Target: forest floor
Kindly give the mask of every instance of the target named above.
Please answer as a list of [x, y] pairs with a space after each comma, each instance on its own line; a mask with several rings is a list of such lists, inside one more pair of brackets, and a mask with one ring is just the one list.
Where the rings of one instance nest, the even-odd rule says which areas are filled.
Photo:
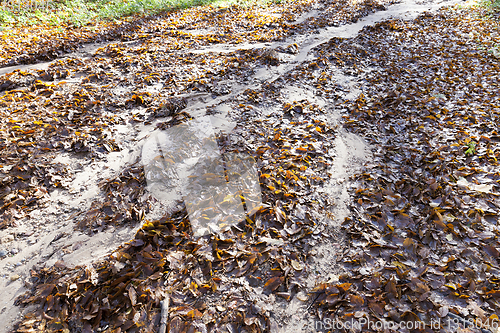
[[[2, 31], [0, 76], [0, 304], [1, 332], [158, 332], [164, 299], [169, 301], [168, 332], [293, 332], [372, 331], [429, 332], [498, 332], [500, 305], [500, 167], [500, 29], [498, 13], [461, 1], [405, 0], [317, 1], [304, 0], [246, 7], [220, 7], [202, 6], [95, 27], [52, 30], [33, 27]], [[255, 209], [244, 217], [224, 206], [241, 196], [245, 210], [252, 204], [244, 189], [232, 196], [220, 189], [193, 211], [195, 197], [164, 195], [151, 185], [174, 152], [197, 157], [207, 141], [215, 145], [225, 168], [236, 153], [250, 157], [256, 175], [238, 180], [259, 187]], [[219, 222], [209, 234], [198, 235], [200, 221], [215, 211]], [[170, 135], [173, 144], [162, 149], [160, 165], [151, 141]], [[194, 132], [201, 125], [200, 141], [189, 147], [181, 134]], [[190, 177], [206, 180], [215, 174], [201, 173]]]

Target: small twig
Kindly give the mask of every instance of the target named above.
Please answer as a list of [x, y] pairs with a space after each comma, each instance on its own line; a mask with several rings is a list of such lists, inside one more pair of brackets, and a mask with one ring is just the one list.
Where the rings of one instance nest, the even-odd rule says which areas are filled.
[[169, 298], [168, 294], [167, 294], [164, 300], [160, 302], [161, 304], [161, 313], [160, 326], [159, 333], [166, 333], [167, 326], [168, 322], [169, 306]]
[[308, 311], [314, 304], [319, 297], [320, 297], [321, 293], [319, 291], [314, 299], [309, 305], [306, 309]]

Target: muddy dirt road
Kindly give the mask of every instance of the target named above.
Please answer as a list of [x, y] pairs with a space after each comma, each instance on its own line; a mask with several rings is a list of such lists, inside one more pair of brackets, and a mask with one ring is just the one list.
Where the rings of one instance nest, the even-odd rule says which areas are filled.
[[[263, 9], [221, 9], [211, 13], [203, 8], [190, 10], [147, 21], [144, 26], [123, 35], [121, 41], [84, 46], [74, 53], [48, 63], [0, 69], [2, 75], [2, 174], [2, 223], [0, 233], [0, 314], [6, 333], [15, 327], [21, 331], [65, 330], [74, 331], [156, 331], [160, 316], [160, 301], [169, 295], [171, 301], [170, 326], [172, 333], [193, 327], [201, 331], [232, 331], [238, 327], [246, 331], [281, 332], [312, 332], [324, 314], [350, 313], [360, 319], [368, 307], [380, 317], [393, 318], [392, 309], [380, 309], [352, 290], [346, 258], [351, 258], [357, 245], [340, 225], [353, 219], [354, 199], [359, 177], [378, 156], [378, 148], [345, 127], [346, 105], [357, 102], [370, 87], [365, 78], [375, 69], [366, 65], [361, 72], [347, 56], [346, 66], [322, 53], [338, 40], [350, 43], [376, 23], [412, 20], [425, 12], [433, 13], [458, 1], [405, 1], [395, 4], [383, 2], [305, 2], [288, 7], [276, 6]], [[149, 174], [143, 163], [148, 140], [162, 131], [205, 116], [210, 120], [221, 154], [246, 153], [256, 160], [263, 204], [259, 211], [222, 233], [195, 238], [184, 203], [175, 196], [160, 198], [148, 189]], [[391, 293], [397, 284], [392, 278], [384, 282], [369, 282]], [[413, 320], [411, 307], [402, 314]], [[442, 309], [443, 318], [451, 311]]]

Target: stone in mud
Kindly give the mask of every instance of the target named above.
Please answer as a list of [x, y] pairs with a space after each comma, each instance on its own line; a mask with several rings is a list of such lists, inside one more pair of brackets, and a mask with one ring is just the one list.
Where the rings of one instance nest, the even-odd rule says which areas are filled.
[[2, 258], [6, 256], [7, 256], [8, 252], [5, 250], [0, 250], [0, 258]]
[[170, 98], [160, 105], [160, 106], [156, 111], [155, 109], [154, 115], [156, 118], [161, 117], [168, 117], [173, 116], [181, 111], [187, 107], [187, 100], [184, 98]]

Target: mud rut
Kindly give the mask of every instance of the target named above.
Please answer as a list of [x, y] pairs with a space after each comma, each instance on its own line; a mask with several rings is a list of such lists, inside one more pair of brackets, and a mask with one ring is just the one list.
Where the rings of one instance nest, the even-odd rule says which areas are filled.
[[[340, 111], [335, 107], [339, 99], [355, 99], [363, 89], [361, 78], [342, 74], [339, 69], [330, 68], [339, 93], [326, 96], [318, 95], [313, 84], [290, 80], [290, 75], [302, 67], [317, 61], [313, 49], [335, 37], [353, 37], [364, 27], [390, 18], [411, 19], [423, 12], [458, 3], [459, 1], [433, 1], [425, 2], [405, 0], [400, 3], [388, 6], [386, 10], [373, 13], [351, 24], [312, 30], [304, 34], [295, 35], [278, 42], [230, 45], [220, 44], [189, 50], [194, 54], [226, 54], [242, 50], [250, 50], [258, 52], [276, 52], [296, 43], [297, 49], [290, 53], [272, 53], [271, 57], [279, 57], [279, 66], [258, 66], [245, 77], [245, 82], [227, 80], [218, 84], [230, 88], [230, 93], [215, 97], [210, 93], [201, 92], [177, 95], [188, 102], [184, 111], [194, 118], [206, 115], [209, 108], [213, 126], [218, 131], [229, 135], [239, 121], [234, 110], [240, 97], [249, 90], [257, 91], [270, 82], [284, 82], [279, 89], [286, 102], [304, 101], [323, 109], [328, 123], [335, 131], [332, 156], [333, 162], [328, 172], [331, 179], [319, 190], [329, 198], [330, 205], [324, 208], [330, 212], [329, 217], [323, 216], [310, 241], [314, 249], [308, 263], [310, 269], [306, 287], [310, 289], [320, 282], [335, 281], [342, 272], [337, 262], [346, 246], [338, 225], [349, 215], [349, 189], [353, 185], [349, 179], [367, 161], [371, 160], [370, 149], [364, 142], [362, 138], [343, 129]], [[127, 166], [138, 162], [144, 142], [163, 119], [155, 119], [149, 123], [117, 125], [108, 129], [109, 135], [122, 146], [120, 151], [109, 153], [105, 159], [86, 161], [68, 154], [61, 154], [56, 161], [65, 164], [74, 171], [74, 178], [66, 183], [66, 189], [53, 191], [46, 200], [44, 207], [39, 207], [30, 213], [30, 218], [20, 222], [17, 226], [0, 231], [4, 251], [15, 250], [12, 256], [6, 256], [0, 259], [0, 273], [3, 277], [0, 282], [0, 302], [1, 332], [6, 332], [21, 318], [20, 309], [14, 305], [14, 299], [26, 290], [24, 282], [32, 267], [52, 266], [62, 259], [68, 267], [89, 264], [105, 256], [125, 242], [133, 238], [140, 225], [112, 227], [91, 235], [83, 232], [75, 232], [75, 217], [89, 209], [94, 199], [102, 195], [98, 183], [117, 175]], [[276, 332], [304, 332], [314, 319], [306, 319], [309, 302], [304, 302], [305, 292], [300, 292], [287, 302], [279, 298], [255, 296], [266, 304], [271, 314], [271, 329]], [[254, 108], [250, 121], [265, 117], [279, 111], [281, 106], [270, 103], [265, 107]], [[115, 43], [87, 45], [72, 57], [90, 58], [101, 49]], [[15, 70], [30, 70], [47, 69], [53, 62], [0, 69], [0, 75], [7, 74]], [[160, 217], [176, 203], [155, 206], [145, 216], [149, 221]], [[319, 15], [323, 9], [318, 5], [299, 17], [295, 23], [304, 22]], [[82, 77], [65, 80], [69, 84], [79, 85]], [[71, 252], [61, 256], [60, 249], [72, 248]], [[136, 42], [132, 41], [124, 44], [134, 48]], [[25, 236], [11, 240], [12, 234]], [[153, 85], [152, 90], [162, 89]], [[326, 233], [329, 237], [319, 237]]]

